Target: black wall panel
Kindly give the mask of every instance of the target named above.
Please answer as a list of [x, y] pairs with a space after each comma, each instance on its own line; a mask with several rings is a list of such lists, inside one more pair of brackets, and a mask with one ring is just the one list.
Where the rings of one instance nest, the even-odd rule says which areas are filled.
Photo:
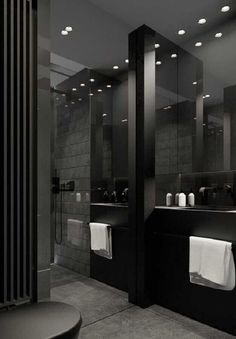
[[32, 298], [32, 285], [34, 264], [34, 232], [36, 217], [35, 209], [36, 203], [35, 198], [36, 187], [34, 183], [36, 179], [35, 169], [36, 165], [36, 104], [35, 59], [34, 55], [35, 47], [36, 2], [26, 0], [5, 0], [0, 3], [1, 46], [0, 57], [1, 72], [0, 81], [0, 103], [1, 115], [0, 132], [1, 161], [0, 178], [1, 182], [0, 193], [1, 222], [0, 227], [0, 307], [18, 303]]

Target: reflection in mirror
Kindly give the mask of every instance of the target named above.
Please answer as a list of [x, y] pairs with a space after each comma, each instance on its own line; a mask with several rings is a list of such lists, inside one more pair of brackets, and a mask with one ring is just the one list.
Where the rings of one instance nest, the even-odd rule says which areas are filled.
[[[193, 36], [189, 34], [188, 38], [176, 38], [177, 45], [157, 33], [156, 38], [156, 184], [156, 204], [161, 205], [165, 204], [165, 197], [168, 192], [177, 193], [183, 191], [187, 194], [191, 192], [195, 193], [197, 204], [207, 204], [221, 206], [235, 206], [235, 196], [234, 173], [236, 169], [235, 150], [236, 140], [235, 136], [236, 86], [236, 77], [234, 61], [236, 56], [232, 45], [236, 38], [236, 28], [233, 15], [223, 18], [214, 18], [215, 22], [212, 26], [202, 26]], [[209, 187], [208, 199], [203, 198], [199, 192], [202, 187]]]

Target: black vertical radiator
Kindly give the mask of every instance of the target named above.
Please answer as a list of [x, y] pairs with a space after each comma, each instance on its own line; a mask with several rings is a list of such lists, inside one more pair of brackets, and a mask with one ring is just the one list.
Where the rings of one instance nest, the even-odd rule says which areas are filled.
[[0, 7], [0, 89], [0, 115], [1, 119], [0, 128], [0, 153], [1, 157], [0, 174], [0, 216], [1, 220], [0, 225], [0, 308], [33, 300], [36, 289], [35, 283], [36, 261], [36, 223], [37, 163], [37, 126], [36, 91], [37, 86], [36, 67], [36, 15], [37, 11], [36, 4], [33, 0], [0, 0]]

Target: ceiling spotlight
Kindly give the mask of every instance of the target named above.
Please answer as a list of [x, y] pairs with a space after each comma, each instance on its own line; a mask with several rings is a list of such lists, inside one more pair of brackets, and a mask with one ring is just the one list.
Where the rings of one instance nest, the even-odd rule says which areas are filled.
[[207, 94], [206, 93], [205, 98], [209, 98], [210, 96], [211, 95]]
[[102, 89], [98, 89], [98, 92], [102, 92]]
[[68, 105], [66, 103], [65, 108], [68, 108]]
[[168, 110], [172, 108], [170, 105], [165, 107], [164, 106], [164, 110]]
[[109, 88], [113, 87], [109, 84], [105, 87]]
[[90, 97], [91, 96], [95, 95], [93, 93], [89, 93]]
[[215, 37], [218, 38], [222, 37], [223, 34], [220, 32], [219, 32], [215, 34]]
[[207, 20], [204, 18], [202, 18], [198, 20], [198, 24], [203, 25], [201, 24], [205, 24]]
[[91, 82], [95, 82], [95, 79], [91, 78], [88, 80]]
[[61, 95], [64, 97], [67, 95], [64, 93]]
[[58, 96], [57, 98], [56, 96], [56, 100], [59, 100]]
[[207, 98], [205, 97], [207, 96], [203, 95], [203, 99]]
[[181, 29], [178, 31], [178, 35], [183, 35], [187, 32], [185, 30]]
[[127, 63], [129, 63], [129, 59], [125, 59], [125, 63], [129, 64]]
[[73, 30], [71, 26], [68, 26], [64, 29], [68, 32], [72, 32], [72, 30]]
[[122, 119], [121, 122], [123, 122], [123, 123], [128, 121], [128, 119]]
[[195, 81], [191, 84], [196, 85], [197, 85], [197, 81]]
[[155, 47], [156, 49], [160, 47], [160, 44], [159, 43], [155, 43]]
[[113, 69], [117, 70], [118, 68], [119, 70], [119, 66], [115, 65], [114, 64]]
[[82, 98], [79, 98], [78, 101], [82, 101]]
[[195, 45], [197, 47], [201, 47], [202, 46], [202, 42], [196, 42]]
[[77, 88], [72, 88], [72, 91], [77, 91]]
[[74, 105], [76, 103], [72, 101], [71, 104]]
[[105, 113], [101, 116], [106, 117], [108, 115]]
[[230, 10], [230, 6], [226, 5], [227, 6], [223, 6], [221, 9], [221, 12], [228, 12]]
[[160, 61], [156, 61], [156, 65], [161, 65], [163, 63]]
[[68, 35], [68, 31], [64, 30], [62, 30], [61, 33], [61, 35], [65, 36]]
[[171, 56], [171, 58], [177, 58], [177, 54], [175, 53], [174, 52]]
[[80, 84], [81, 87], [85, 87], [85, 84], [83, 83]]

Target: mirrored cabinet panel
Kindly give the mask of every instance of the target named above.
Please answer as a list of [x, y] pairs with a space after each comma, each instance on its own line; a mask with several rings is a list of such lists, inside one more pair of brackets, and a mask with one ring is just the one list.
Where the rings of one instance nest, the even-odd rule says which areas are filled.
[[[170, 193], [174, 196], [178, 193], [183, 192], [187, 195], [191, 192], [195, 193], [196, 203], [200, 205], [223, 206], [234, 206], [236, 189], [234, 182], [236, 163], [235, 113], [236, 109], [236, 74], [233, 69], [235, 52], [225, 54], [223, 50], [232, 50], [232, 39], [236, 37], [236, 26], [230, 21], [216, 28], [221, 34], [214, 34], [208, 28], [198, 39], [199, 41], [184, 39], [177, 45], [160, 35], [156, 34], [156, 150], [156, 205], [166, 205], [166, 193]], [[174, 197], [172, 203], [174, 206]]]

